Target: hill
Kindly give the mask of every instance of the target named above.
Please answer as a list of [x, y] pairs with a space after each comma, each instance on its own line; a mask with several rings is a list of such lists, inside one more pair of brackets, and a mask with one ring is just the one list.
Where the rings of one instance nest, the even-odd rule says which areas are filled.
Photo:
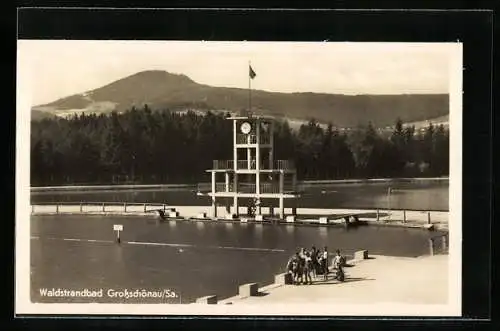
[[[199, 111], [216, 110], [236, 113], [248, 107], [248, 89], [216, 87], [196, 83], [187, 76], [154, 70], [140, 72], [91, 91], [63, 98], [47, 104], [33, 107], [34, 110], [62, 116], [78, 112], [93, 112], [102, 113], [114, 111], [123, 112], [134, 106], [140, 107], [147, 103], [152, 109], [163, 109], [180, 110], [191, 109]], [[371, 121], [375, 126], [381, 127], [393, 124], [397, 116], [405, 122], [416, 122], [444, 116], [449, 113], [447, 94], [377, 95], [349, 95], [308, 93], [282, 93], [252, 90], [252, 109], [256, 113], [297, 120], [306, 120], [312, 117], [323, 123], [330, 122], [340, 127], [351, 127]]]
[[40, 120], [49, 118], [53, 118], [57, 117], [55, 115], [51, 113], [46, 111], [38, 110], [33, 109], [31, 112], [31, 120]]

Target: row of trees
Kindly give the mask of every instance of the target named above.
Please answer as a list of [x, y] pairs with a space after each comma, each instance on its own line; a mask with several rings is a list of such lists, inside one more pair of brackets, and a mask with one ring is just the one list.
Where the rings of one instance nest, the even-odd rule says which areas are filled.
[[[213, 159], [232, 159], [232, 123], [226, 120], [227, 115], [210, 113], [198, 115], [193, 112], [182, 114], [166, 111], [153, 111], [145, 105], [144, 109], [133, 109], [122, 114], [113, 113], [109, 115], [76, 115], [71, 118], [46, 119], [32, 122], [31, 149], [31, 185], [48, 185], [74, 183], [110, 183], [127, 180], [145, 183], [193, 182], [205, 179], [205, 170], [211, 167]], [[330, 125], [324, 130], [316, 121], [311, 120], [297, 131], [292, 130], [286, 121], [279, 122], [275, 134], [275, 159], [292, 159], [296, 162], [299, 179], [327, 179], [379, 177], [426, 176], [448, 175], [449, 133], [442, 126], [436, 127], [430, 125], [422, 132], [416, 132], [413, 127], [403, 128], [401, 121], [397, 122], [394, 131], [388, 135], [378, 132], [370, 125], [347, 132], [340, 132]]]

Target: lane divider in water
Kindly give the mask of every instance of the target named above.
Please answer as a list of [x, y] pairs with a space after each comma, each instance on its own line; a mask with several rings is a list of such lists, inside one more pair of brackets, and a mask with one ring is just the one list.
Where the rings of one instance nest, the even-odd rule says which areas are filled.
[[146, 245], [161, 246], [180, 247], [194, 247], [194, 245], [184, 244], [177, 244], [167, 243], [149, 242], [144, 242], [130, 241], [125, 243], [136, 245]]
[[[204, 248], [215, 249], [242, 250], [247, 251], [253, 251], [276, 252], [285, 252], [285, 249], [275, 249], [243, 247], [221, 246], [208, 246]], [[122, 242], [122, 244], [141, 245], [157, 246], [178, 247], [197, 247], [196, 245], [188, 244], [163, 243], [159, 242], [148, 242], [131, 241], [127, 242]], [[111, 243], [115, 243], [115, 241], [107, 240], [86, 239], [76, 238], [65, 238], [49, 237], [45, 237], [42, 239], [55, 240], [69, 241], [80, 242], [88, 242]], [[31, 236], [32, 241], [41, 238], [38, 236]]]
[[277, 252], [285, 252], [285, 250], [281, 249], [275, 249], [257, 248], [253, 248], [235, 247], [230, 247], [219, 246], [215, 247], [209, 247], [211, 248], [228, 249], [239, 250], [256, 251], [260, 251]]
[[[114, 241], [106, 240], [89, 239], [73, 238], [67, 238], [49, 237], [45, 237], [42, 239], [53, 240], [73, 241], [76, 242], [90, 242], [109, 243], [114, 243]], [[38, 236], [31, 236], [30, 239], [35, 240], [37, 240], [41, 238]]]

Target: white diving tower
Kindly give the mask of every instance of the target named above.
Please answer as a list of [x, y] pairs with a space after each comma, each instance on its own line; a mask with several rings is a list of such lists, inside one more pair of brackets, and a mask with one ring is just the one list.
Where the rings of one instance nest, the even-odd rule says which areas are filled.
[[[217, 205], [226, 205], [226, 210], [236, 216], [240, 216], [240, 206], [241, 200], [252, 201], [251, 205], [255, 211], [255, 215], [262, 215], [263, 201], [266, 201], [265, 208], [269, 210], [269, 215], [274, 216], [274, 208], [278, 206], [278, 214], [281, 219], [285, 218], [284, 199], [295, 199], [300, 196], [297, 187], [297, 178], [295, 166], [291, 160], [274, 160], [274, 119], [270, 117], [249, 115], [245, 116], [237, 116], [227, 118], [233, 122], [233, 160], [214, 160], [212, 169], [207, 170], [211, 175], [211, 188], [204, 191], [198, 191], [198, 195], [211, 197], [212, 207], [212, 217], [217, 217]], [[292, 215], [296, 212], [295, 201], [292, 205]], [[232, 211], [230, 211], [232, 200]]]

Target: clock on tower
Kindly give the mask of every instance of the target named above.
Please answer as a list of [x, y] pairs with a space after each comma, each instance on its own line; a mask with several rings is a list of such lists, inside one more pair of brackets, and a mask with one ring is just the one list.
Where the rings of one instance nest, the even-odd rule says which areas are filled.
[[252, 128], [250, 123], [249, 122], [245, 122], [241, 124], [240, 129], [243, 134], [247, 134], [250, 133]]

